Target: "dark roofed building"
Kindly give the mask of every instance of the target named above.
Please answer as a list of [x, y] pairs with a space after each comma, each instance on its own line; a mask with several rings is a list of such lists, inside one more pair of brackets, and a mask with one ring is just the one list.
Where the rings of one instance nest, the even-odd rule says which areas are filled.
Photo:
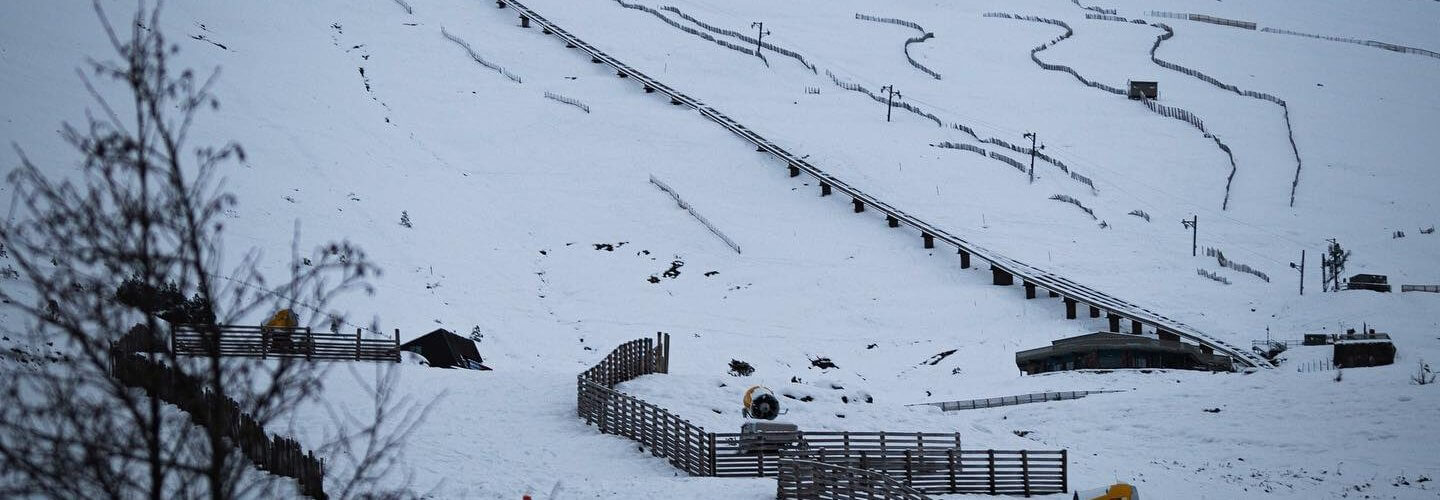
[[474, 342], [444, 329], [438, 329], [431, 332], [401, 344], [400, 349], [418, 354], [425, 357], [432, 367], [447, 368], [464, 368], [482, 370], [490, 370], [482, 364], [482, 359]]
[[1163, 339], [1151, 337], [1107, 332], [1098, 332], [1091, 334], [1056, 340], [1049, 346], [1018, 352], [1016, 356], [1017, 367], [1028, 374], [1081, 369], [1162, 368], [1201, 370], [1232, 370], [1232, 360], [1226, 356], [1213, 354], [1213, 350], [1197, 345], [1187, 344], [1179, 341], [1177, 336], [1168, 335]]
[[1351, 276], [1346, 283], [1346, 290], [1370, 290], [1382, 292], [1391, 292], [1391, 287], [1388, 283], [1388, 277], [1384, 275], [1366, 274], [1361, 273]]
[[1396, 350], [1387, 333], [1375, 333], [1372, 329], [1369, 333], [1337, 335], [1334, 341], [1333, 363], [1338, 367], [1345, 368], [1388, 365], [1393, 363]]
[[1143, 98], [1148, 99], [1158, 99], [1158, 82], [1154, 81], [1145, 81], [1129, 80], [1127, 95], [1131, 100], [1139, 100]]

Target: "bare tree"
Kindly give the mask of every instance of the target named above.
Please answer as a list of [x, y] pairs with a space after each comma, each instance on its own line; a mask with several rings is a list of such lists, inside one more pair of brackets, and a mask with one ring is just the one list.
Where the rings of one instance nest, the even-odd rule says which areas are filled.
[[[62, 137], [84, 157], [81, 170], [70, 178], [51, 178], [16, 145], [22, 163], [8, 176], [21, 211], [0, 226], [0, 248], [6, 248], [19, 274], [18, 285], [0, 288], [4, 306], [18, 309], [28, 322], [3, 327], [28, 347], [0, 362], [0, 497], [27, 496], [62, 498], [122, 497], [227, 499], [263, 495], [278, 483], [259, 479], [217, 425], [199, 426], [152, 393], [129, 387], [112, 376], [112, 349], [121, 344], [148, 352], [144, 356], [202, 382], [215, 401], [231, 399], [263, 426], [317, 394], [323, 367], [301, 360], [282, 359], [259, 362], [223, 357], [213, 341], [205, 356], [177, 356], [163, 347], [167, 320], [186, 322], [213, 340], [219, 325], [240, 323], [280, 308], [313, 310], [310, 323], [333, 320], [327, 304], [341, 293], [370, 289], [367, 279], [379, 273], [360, 248], [345, 241], [322, 245], [307, 257], [300, 255], [298, 225], [285, 278], [273, 284], [265, 279], [258, 250], [247, 251], [228, 265], [224, 257], [222, 216], [237, 200], [218, 186], [225, 167], [245, 158], [238, 143], [191, 146], [188, 135], [200, 113], [220, 107], [212, 91], [219, 70], [203, 75], [168, 65], [178, 50], [159, 30], [160, 9], [141, 2], [129, 26], [113, 25], [97, 0], [94, 7], [117, 59], [88, 61], [79, 74], [95, 104], [84, 126], [63, 125]], [[378, 410], [364, 428], [373, 431], [363, 459], [383, 464], [424, 413], [407, 410], [381, 389], [375, 391]], [[96, 88], [108, 81], [125, 88], [128, 101], [109, 100]], [[182, 297], [183, 312], [155, 305], [164, 290]], [[369, 484], [376, 479], [361, 475], [350, 483]], [[400, 421], [382, 425], [387, 415], [399, 415]]]

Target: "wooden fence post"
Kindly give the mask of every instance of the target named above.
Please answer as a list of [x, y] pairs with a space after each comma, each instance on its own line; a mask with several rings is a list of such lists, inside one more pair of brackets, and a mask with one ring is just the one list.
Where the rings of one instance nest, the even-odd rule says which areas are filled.
[[708, 449], [709, 475], [712, 476], [717, 476], [718, 472], [716, 470], [716, 434], [712, 432], [708, 434]]
[[1030, 477], [1028, 457], [1028, 450], [1020, 450], [1022, 466], [1022, 480], [1024, 495], [1029, 498], [1030, 495]]
[[1068, 450], [1062, 448], [1061, 453], [1061, 491], [1068, 491]]
[[399, 342], [400, 333], [398, 328], [394, 328], [394, 346], [392, 354], [396, 362], [400, 362], [400, 357], [399, 353], [400, 347], [400, 340]]
[[356, 328], [355, 353], [355, 359], [360, 361], [361, 357], [361, 328]]
[[913, 475], [913, 450], [905, 450], [905, 471], [906, 485], [912, 485], [914, 480]]
[[988, 458], [988, 469], [990, 494], [996, 494], [996, 477], [995, 458], [994, 449], [987, 450]]
[[957, 449], [951, 449], [947, 451], [949, 470], [949, 493], [958, 493], [956, 481], [957, 469], [957, 464], [956, 455]]

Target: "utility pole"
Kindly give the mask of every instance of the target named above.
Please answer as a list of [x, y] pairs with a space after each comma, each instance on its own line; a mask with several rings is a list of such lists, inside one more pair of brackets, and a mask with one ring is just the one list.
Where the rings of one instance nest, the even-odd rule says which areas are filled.
[[1299, 288], [1299, 294], [1303, 297], [1304, 285], [1305, 250], [1302, 249], [1302, 253], [1299, 265], [1293, 262], [1290, 263], [1290, 267], [1298, 270], [1300, 279]]
[[1187, 220], [1182, 218], [1181, 222], [1184, 227], [1192, 229], [1192, 257], [1198, 256], [1198, 215], [1192, 215], [1192, 219]]
[[1032, 139], [1032, 147], [1030, 151], [1030, 165], [1028, 175], [1029, 173], [1029, 182], [1033, 184], [1034, 180], [1034, 166], [1036, 154], [1038, 149], [1044, 149], [1044, 145], [1039, 145], [1037, 149], [1038, 136], [1035, 132], [1026, 132], [1023, 137]]
[[881, 92], [888, 92], [887, 101], [887, 122], [891, 122], [891, 110], [893, 107], [893, 100], [898, 97], [903, 97], [900, 92], [896, 91], [893, 85], [887, 85], [881, 88]]
[[770, 32], [765, 30], [763, 22], [752, 22], [751, 28], [757, 28], [757, 46], [755, 50], [757, 56], [760, 56], [762, 45], [763, 36], [770, 34]]

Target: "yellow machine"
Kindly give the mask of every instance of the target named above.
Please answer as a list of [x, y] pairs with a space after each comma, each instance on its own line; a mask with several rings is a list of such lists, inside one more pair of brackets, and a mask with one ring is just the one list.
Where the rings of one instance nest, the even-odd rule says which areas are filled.
[[268, 320], [260, 326], [271, 328], [298, 328], [298, 317], [289, 309], [280, 309]]
[[1138, 489], [1132, 485], [1125, 483], [1117, 483], [1106, 488], [1100, 488], [1078, 492], [1071, 498], [1074, 500], [1140, 500]]

